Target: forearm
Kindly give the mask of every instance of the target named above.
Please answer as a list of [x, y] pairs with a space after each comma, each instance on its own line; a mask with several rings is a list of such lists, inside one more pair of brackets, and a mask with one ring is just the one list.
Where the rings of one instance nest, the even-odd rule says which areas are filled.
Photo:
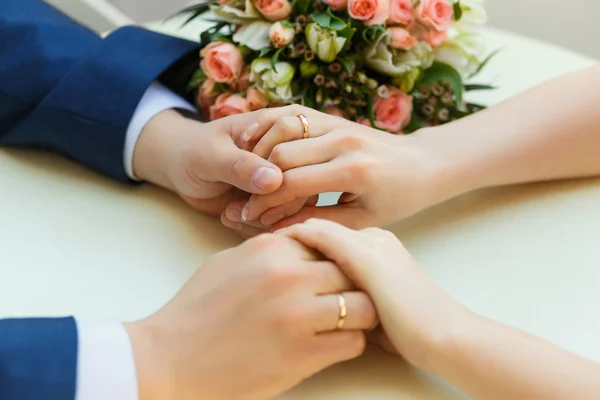
[[442, 346], [436, 357], [430, 359], [429, 370], [447, 379], [476, 399], [558, 399], [585, 399], [600, 398], [600, 366], [570, 353], [543, 340], [492, 321], [475, 316], [460, 332]]
[[471, 190], [487, 187], [536, 181], [592, 176], [600, 174], [600, 67], [593, 67], [543, 84], [501, 104], [456, 122], [416, 133], [414, 139], [425, 149], [436, 165], [436, 183], [443, 189], [439, 201]]

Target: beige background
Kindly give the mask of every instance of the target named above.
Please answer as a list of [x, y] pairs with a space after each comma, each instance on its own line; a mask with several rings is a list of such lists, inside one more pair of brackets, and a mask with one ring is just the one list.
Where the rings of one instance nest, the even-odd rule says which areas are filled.
[[[600, 15], [600, 0], [572, 0], [568, 2], [564, 0], [486, 0], [486, 7], [489, 13], [490, 25], [503, 29], [514, 31], [554, 43], [593, 57], [600, 58], [600, 44], [597, 39], [595, 23]], [[119, 14], [105, 4], [112, 5], [136, 22], [146, 22], [161, 18], [186, 5], [197, 0], [47, 0], [53, 3], [58, 3], [65, 9], [100, 31], [106, 31], [111, 25], [106, 18], [95, 12], [89, 10], [95, 7], [108, 12], [112, 18], [122, 23]]]

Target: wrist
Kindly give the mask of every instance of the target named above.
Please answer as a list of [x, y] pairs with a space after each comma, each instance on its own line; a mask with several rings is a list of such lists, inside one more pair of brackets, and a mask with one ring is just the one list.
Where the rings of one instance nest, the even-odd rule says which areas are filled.
[[140, 180], [149, 182], [172, 191], [175, 189], [171, 178], [170, 169], [172, 165], [173, 154], [177, 152], [177, 148], [182, 145], [186, 139], [188, 132], [185, 126], [187, 119], [173, 109], [169, 109], [161, 112], [154, 116], [144, 127], [137, 142], [133, 156], [133, 171], [135, 176]]
[[478, 169], [471, 160], [471, 153], [462, 148], [461, 141], [454, 138], [452, 130], [447, 126], [436, 127], [422, 129], [406, 137], [419, 151], [424, 173], [424, 180], [431, 205], [436, 204], [460, 195], [477, 189], [481, 187], [477, 174]]
[[164, 400], [173, 399], [170, 381], [168, 374], [166, 363], [161, 360], [158, 352], [162, 347], [160, 336], [156, 330], [149, 324], [143, 320], [124, 324], [126, 330], [132, 344], [137, 378], [138, 392], [138, 400]]

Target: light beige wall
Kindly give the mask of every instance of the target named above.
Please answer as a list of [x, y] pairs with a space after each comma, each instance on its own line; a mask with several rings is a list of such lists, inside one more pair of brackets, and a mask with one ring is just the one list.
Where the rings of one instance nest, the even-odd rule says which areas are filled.
[[598, 34], [600, 14], [600, 0], [486, 0], [486, 8], [489, 14], [489, 23], [493, 26], [526, 34], [573, 50], [600, 59], [600, 35]]

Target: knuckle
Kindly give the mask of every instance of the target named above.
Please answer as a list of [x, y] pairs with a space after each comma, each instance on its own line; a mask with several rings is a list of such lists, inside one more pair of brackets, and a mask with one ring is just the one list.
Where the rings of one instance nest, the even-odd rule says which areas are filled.
[[285, 148], [280, 143], [273, 148], [269, 157], [269, 160], [274, 163], [278, 165], [278, 163], [282, 161], [285, 157]]
[[371, 158], [365, 157], [361, 157], [355, 161], [349, 166], [347, 170], [349, 174], [351, 179], [356, 180], [360, 182], [372, 181], [376, 164]]
[[286, 333], [295, 336], [308, 330], [311, 325], [311, 312], [307, 307], [288, 305], [281, 310], [276, 316], [274, 322], [275, 328], [277, 331]]
[[337, 139], [338, 145], [342, 150], [347, 151], [353, 151], [362, 149], [366, 145], [366, 140], [362, 137], [358, 135], [344, 134], [340, 134]]

